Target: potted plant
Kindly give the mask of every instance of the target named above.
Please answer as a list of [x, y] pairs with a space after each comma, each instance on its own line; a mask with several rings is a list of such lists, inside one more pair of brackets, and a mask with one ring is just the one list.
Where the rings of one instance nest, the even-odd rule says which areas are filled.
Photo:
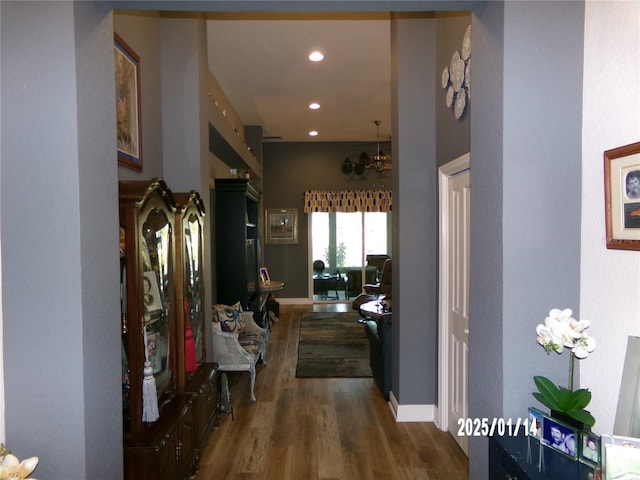
[[535, 376], [534, 381], [539, 392], [533, 392], [533, 397], [551, 410], [551, 414], [560, 420], [581, 428], [585, 426], [590, 427], [595, 424], [595, 420], [591, 413], [585, 409], [591, 401], [591, 392], [587, 389], [573, 390], [574, 365], [576, 358], [585, 359], [596, 347], [595, 339], [584, 331], [591, 325], [587, 319], [579, 321], [572, 317], [572, 309], [559, 310], [554, 308], [549, 313], [543, 324], [539, 324], [536, 329], [538, 343], [550, 354], [553, 351], [561, 355], [565, 348], [570, 349], [568, 387], [557, 386], [548, 378], [541, 376]]

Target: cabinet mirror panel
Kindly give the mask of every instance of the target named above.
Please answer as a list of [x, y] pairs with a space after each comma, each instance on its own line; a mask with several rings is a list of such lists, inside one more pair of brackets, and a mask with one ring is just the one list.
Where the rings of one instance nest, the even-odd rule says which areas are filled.
[[154, 209], [150, 211], [142, 227], [140, 238], [143, 243], [140, 248], [142, 265], [142, 274], [141, 278], [144, 310], [144, 320], [143, 335], [145, 359], [152, 363], [158, 398], [168, 391], [173, 391], [172, 355], [176, 352], [171, 352], [169, 346], [173, 334], [170, 329], [171, 282], [171, 225], [164, 211]]
[[[201, 283], [202, 267], [202, 226], [197, 215], [191, 213], [184, 223], [184, 255], [185, 263], [184, 290], [185, 336], [186, 340], [185, 345], [185, 367], [187, 372], [192, 372], [196, 370], [198, 365], [203, 364], [205, 355], [204, 340], [204, 335], [202, 331], [202, 314], [201, 310], [202, 298], [202, 287]], [[189, 343], [192, 337], [193, 344]]]
[[124, 228], [120, 226], [120, 249], [120, 290], [121, 312], [121, 331], [122, 335], [121, 344], [122, 368], [122, 391], [123, 419], [126, 432], [126, 427], [130, 422], [131, 409], [129, 367], [129, 353], [127, 349], [127, 335], [128, 331], [127, 320], [127, 303], [126, 299], [127, 285], [126, 258], [125, 254], [126, 246], [126, 233]]

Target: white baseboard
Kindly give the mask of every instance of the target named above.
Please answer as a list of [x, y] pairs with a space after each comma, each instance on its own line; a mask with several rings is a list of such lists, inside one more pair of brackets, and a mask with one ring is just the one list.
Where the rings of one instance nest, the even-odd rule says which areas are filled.
[[309, 298], [280, 298], [276, 297], [276, 299], [280, 304], [285, 305], [300, 305], [313, 304], [313, 300]]
[[399, 405], [396, 398], [392, 392], [390, 392], [389, 399], [389, 405], [394, 415], [396, 422], [433, 422], [435, 418], [436, 405]]

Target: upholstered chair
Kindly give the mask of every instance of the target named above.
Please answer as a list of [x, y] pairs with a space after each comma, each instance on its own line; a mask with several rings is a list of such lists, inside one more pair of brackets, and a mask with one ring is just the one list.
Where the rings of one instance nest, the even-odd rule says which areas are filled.
[[266, 365], [266, 350], [267, 338], [266, 331], [255, 323], [252, 311], [243, 311], [239, 303], [230, 306], [219, 304], [213, 306], [212, 336], [213, 344], [213, 361], [218, 364], [218, 372], [237, 372], [248, 371], [250, 376], [250, 393], [252, 401], [256, 401], [254, 391], [256, 372], [256, 364], [260, 361]]

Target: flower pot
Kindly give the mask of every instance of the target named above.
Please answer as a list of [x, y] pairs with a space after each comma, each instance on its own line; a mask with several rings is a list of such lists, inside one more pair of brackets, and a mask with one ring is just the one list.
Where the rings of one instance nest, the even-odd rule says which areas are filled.
[[552, 418], [557, 420], [576, 429], [584, 431], [590, 431], [591, 427], [580, 422], [571, 417], [564, 412], [555, 410], [551, 410], [551, 414], [550, 414]]

